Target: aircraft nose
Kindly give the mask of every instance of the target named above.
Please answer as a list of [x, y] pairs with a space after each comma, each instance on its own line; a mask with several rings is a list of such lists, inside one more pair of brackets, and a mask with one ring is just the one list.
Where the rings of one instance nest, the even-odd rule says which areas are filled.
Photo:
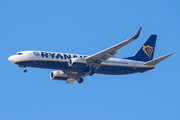
[[14, 62], [15, 60], [14, 56], [10, 56], [8, 59], [9, 61]]

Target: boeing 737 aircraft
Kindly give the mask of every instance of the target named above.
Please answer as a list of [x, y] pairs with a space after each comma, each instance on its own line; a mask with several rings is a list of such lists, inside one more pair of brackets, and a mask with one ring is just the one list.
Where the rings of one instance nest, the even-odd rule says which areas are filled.
[[39, 51], [25, 51], [19, 52], [14, 55], [10, 56], [8, 59], [12, 62], [16, 64], [20, 67], [24, 68], [24, 72], [27, 72], [26, 66], [27, 67], [43, 68], [50, 69], [54, 69], [59, 71], [52, 71], [50, 75], [50, 78], [56, 80], [62, 80], [67, 82], [65, 83], [74, 83], [74, 81], [78, 81], [76, 82], [81, 83], [85, 80], [82, 78], [89, 75], [91, 76], [95, 73], [99, 74], [116, 75], [130, 74], [135, 73], [139, 73], [137, 72], [143, 73], [149, 70], [154, 69], [155, 65], [173, 54], [171, 53], [155, 59], [153, 59], [154, 52], [157, 35], [151, 35], [148, 39], [140, 49], [134, 56], [121, 59], [115, 58], [114, 56], [117, 52], [117, 50], [123, 47], [138, 38], [139, 34], [140, 34], [141, 28], [140, 28], [137, 33], [133, 37], [126, 40], [109, 48], [89, 56], [85, 55], [74, 54], [60, 53], [55, 52]]

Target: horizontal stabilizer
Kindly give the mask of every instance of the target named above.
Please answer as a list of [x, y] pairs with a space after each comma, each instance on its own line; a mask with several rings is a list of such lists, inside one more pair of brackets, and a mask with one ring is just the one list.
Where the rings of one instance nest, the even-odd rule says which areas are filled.
[[144, 65], [149, 65], [150, 66], [158, 64], [160, 62], [173, 54], [174, 53], [170, 53], [170, 54], [165, 55], [161, 57], [157, 58], [153, 60], [151, 60], [147, 62], [144, 63]]

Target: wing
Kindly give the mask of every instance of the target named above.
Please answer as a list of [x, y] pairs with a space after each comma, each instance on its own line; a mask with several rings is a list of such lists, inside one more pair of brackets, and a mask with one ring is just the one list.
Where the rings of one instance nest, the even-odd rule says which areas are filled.
[[102, 62], [104, 62], [111, 57], [115, 57], [114, 56], [117, 52], [117, 50], [121, 48], [131, 42], [138, 38], [139, 35], [141, 30], [141, 27], [140, 27], [137, 33], [132, 38], [128, 38], [130, 39], [124, 41], [109, 48], [104, 50], [92, 55], [85, 58], [88, 63], [88, 66], [91, 68], [93, 68], [97, 70], [101, 63]]

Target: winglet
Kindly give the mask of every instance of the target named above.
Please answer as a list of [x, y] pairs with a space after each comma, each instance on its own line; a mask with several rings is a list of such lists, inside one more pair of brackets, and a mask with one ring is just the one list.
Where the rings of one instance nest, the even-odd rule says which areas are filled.
[[161, 57], [157, 58], [153, 60], [151, 60], [147, 62], [144, 63], [144, 65], [149, 65], [149, 66], [158, 64], [160, 62], [173, 54], [174, 53], [170, 53], [170, 54], [165, 55]]
[[143, 27], [140, 27], [136, 34], [134, 34], [136, 35], [131, 38], [133, 39], [137, 39], [139, 36], [140, 32], [142, 28]]

